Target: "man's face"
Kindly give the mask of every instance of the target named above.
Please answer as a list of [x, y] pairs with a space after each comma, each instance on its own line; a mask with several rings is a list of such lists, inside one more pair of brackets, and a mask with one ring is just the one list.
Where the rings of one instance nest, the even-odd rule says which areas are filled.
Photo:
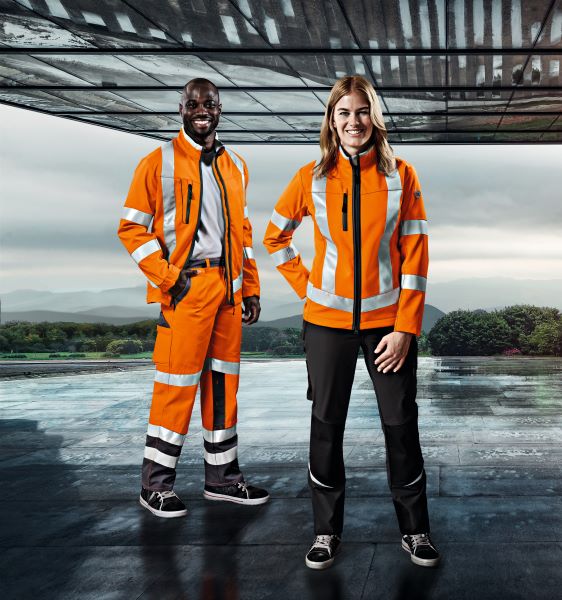
[[186, 89], [182, 98], [179, 109], [182, 117], [184, 128], [187, 134], [200, 144], [205, 146], [204, 142], [213, 136], [215, 130], [218, 125], [222, 107], [219, 101], [219, 97], [217, 91], [213, 86], [206, 84], [190, 84]]

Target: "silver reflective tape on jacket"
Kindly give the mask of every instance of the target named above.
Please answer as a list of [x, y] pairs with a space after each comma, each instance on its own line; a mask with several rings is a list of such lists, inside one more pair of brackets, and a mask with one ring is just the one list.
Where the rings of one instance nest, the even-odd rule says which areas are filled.
[[235, 293], [242, 288], [243, 278], [243, 273], [240, 273], [240, 274], [237, 278], [233, 280], [233, 292]]
[[210, 370], [226, 374], [238, 375], [240, 371], [240, 362], [233, 362], [225, 361], [214, 358], [207, 358], [205, 361], [203, 370], [206, 371]]
[[402, 289], [418, 290], [418, 291], [426, 292], [427, 278], [416, 275], [403, 274], [401, 278], [401, 285]]
[[245, 205], [244, 208], [244, 218], [249, 218], [249, 213], [247, 205]]
[[208, 464], [215, 465], [222, 465], [227, 464], [233, 461], [237, 458], [237, 446], [236, 446], [224, 452], [215, 453], [211, 453], [207, 451], [204, 452], [204, 459]]
[[313, 177], [312, 182], [312, 199], [314, 206], [314, 217], [319, 230], [326, 242], [326, 249], [322, 271], [322, 280], [321, 284], [322, 290], [332, 293], [335, 293], [335, 277], [338, 254], [337, 247], [330, 234], [326, 203], [326, 190], [327, 178], [324, 177], [320, 178]]
[[187, 387], [197, 385], [200, 379], [201, 371], [193, 374], [172, 374], [163, 372], [156, 370], [154, 380], [160, 383], [180, 387]]
[[276, 251], [270, 254], [270, 256], [273, 260], [276, 266], [279, 266], [297, 257], [299, 253], [295, 246], [291, 243], [289, 246]]
[[231, 150], [225, 146], [225, 150], [240, 172], [242, 180], [242, 186], [244, 192], [245, 190], [245, 178], [244, 167], [243, 163], [239, 157]]
[[162, 465], [173, 469], [176, 467], [179, 457], [174, 457], [166, 454], [152, 447], [145, 447], [144, 453], [144, 457], [147, 459]]
[[400, 205], [400, 200], [402, 193], [402, 186], [399, 171], [396, 169], [392, 175], [385, 177], [387, 185], [387, 205], [385, 227], [383, 235], [380, 242], [378, 254], [379, 278], [379, 292], [383, 293], [393, 289], [393, 281], [390, 244], [392, 235], [396, 227]]
[[[309, 281], [307, 287], [307, 297], [315, 303], [331, 308], [351, 313], [353, 312], [353, 299], [336, 295], [314, 287]], [[400, 288], [396, 288], [387, 292], [366, 298], [362, 298], [361, 303], [361, 312], [366, 312], [393, 305], [399, 300]]]
[[157, 239], [152, 239], [145, 243], [140, 246], [131, 253], [131, 256], [137, 264], [150, 255], [157, 251], [161, 251], [160, 245]]
[[270, 219], [271, 223], [277, 226], [280, 230], [285, 231], [292, 231], [298, 228], [301, 222], [297, 220], [292, 220], [288, 218], [283, 216], [275, 210], [274, 210]]
[[315, 484], [328, 489], [333, 489], [333, 486], [330, 486], [322, 483], [317, 479], [313, 475], [309, 463], [308, 468], [309, 474], [311, 479]]
[[153, 218], [152, 214], [147, 213], [131, 208], [124, 206], [122, 212], [122, 219], [135, 223], [148, 228]]
[[185, 438], [185, 434], [181, 434], [168, 429], [162, 426], [152, 425], [154, 424], [148, 423], [147, 435], [153, 437], [158, 438], [170, 444], [178, 446], [182, 446]]
[[232, 438], [236, 435], [236, 425], [230, 428], [221, 430], [208, 430], [203, 427], [203, 434], [204, 440], [210, 443], [218, 443], [226, 441]]
[[426, 220], [406, 220], [401, 223], [400, 228], [400, 235], [402, 236], [420, 234], [428, 235], [428, 225]]
[[248, 260], [251, 259], [255, 259], [253, 248], [254, 247], [244, 247], [243, 249], [243, 253], [244, 259]]
[[152, 288], [156, 288], [155, 289], [159, 287], [159, 286], [154, 283], [148, 278], [147, 279], [147, 280], [149, 284]]
[[163, 225], [164, 241], [168, 250], [168, 260], [176, 247], [176, 230], [175, 226], [176, 208], [174, 180], [174, 149], [173, 142], [171, 141], [162, 146], [162, 160], [161, 181], [163, 204]]

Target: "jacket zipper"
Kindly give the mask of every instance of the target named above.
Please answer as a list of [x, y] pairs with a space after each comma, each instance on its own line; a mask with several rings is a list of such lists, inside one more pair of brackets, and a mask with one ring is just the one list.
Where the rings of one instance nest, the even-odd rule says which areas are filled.
[[190, 213], [192, 198], [193, 193], [192, 192], [192, 183], [188, 184], [187, 204], [186, 215], [186, 224], [189, 224], [190, 217]]
[[353, 177], [352, 198], [353, 239], [354, 255], [354, 291], [353, 314], [353, 329], [356, 334], [360, 330], [362, 285], [361, 278], [361, 221], [360, 217], [361, 203], [360, 158], [358, 155], [351, 159]]
[[220, 186], [224, 195], [224, 202], [223, 215], [225, 222], [225, 235], [227, 236], [228, 244], [228, 251], [225, 259], [227, 282], [229, 292], [228, 299], [229, 304], [234, 305], [233, 277], [232, 273], [231, 240], [231, 231], [230, 214], [226, 186], [223, 178], [218, 166], [218, 156], [215, 156], [214, 161], [216, 171], [220, 180]]
[[347, 231], [348, 229], [348, 195], [346, 191], [343, 195], [342, 208], [342, 225], [343, 231]]

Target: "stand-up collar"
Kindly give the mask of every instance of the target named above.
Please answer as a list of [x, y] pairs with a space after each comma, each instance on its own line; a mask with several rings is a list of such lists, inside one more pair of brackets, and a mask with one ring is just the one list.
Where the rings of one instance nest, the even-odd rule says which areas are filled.
[[376, 164], [376, 150], [374, 145], [361, 152], [356, 155], [352, 156], [346, 152], [344, 148], [340, 144], [339, 148], [340, 152], [338, 162], [341, 163], [351, 165], [356, 163], [358, 156], [360, 160], [361, 167], [366, 167], [371, 166]]
[[224, 147], [220, 141], [216, 132], [215, 133], [215, 139], [213, 147], [211, 150], [204, 150], [203, 146], [194, 141], [186, 132], [183, 125], [176, 139], [180, 147], [187, 153], [195, 158], [204, 160], [209, 165], [216, 153], [217, 154], [222, 154]]

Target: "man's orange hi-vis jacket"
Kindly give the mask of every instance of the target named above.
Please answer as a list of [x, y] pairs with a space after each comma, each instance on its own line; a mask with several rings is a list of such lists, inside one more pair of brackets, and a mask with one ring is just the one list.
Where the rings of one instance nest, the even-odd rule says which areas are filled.
[[[264, 238], [264, 244], [280, 271], [301, 298], [306, 298], [304, 320], [318, 325], [354, 330], [390, 326], [396, 331], [408, 332], [417, 335], [421, 333], [428, 265], [427, 221], [420, 187], [414, 167], [397, 157], [397, 169], [393, 175], [387, 176], [377, 170], [375, 152], [373, 148], [355, 157], [349, 157], [340, 149], [336, 168], [325, 178], [316, 178], [313, 173], [314, 163], [307, 164], [299, 170], [282, 195], [275, 207]], [[298, 251], [292, 243], [293, 233], [307, 214], [313, 218], [315, 254], [311, 272], [304, 265]]]
[[[200, 224], [203, 193], [200, 163], [202, 148], [185, 135], [182, 130], [177, 137], [143, 158], [135, 171], [119, 225], [118, 235], [129, 253], [147, 278], [147, 303], [157, 302], [170, 305], [172, 298], [168, 291], [178, 279], [181, 270], [193, 251], [195, 236]], [[240, 302], [241, 298], [260, 294], [259, 279], [252, 246], [252, 231], [245, 199], [248, 174], [245, 162], [230, 149], [219, 143], [212, 167], [221, 195], [225, 229], [223, 244], [227, 287], [227, 301], [232, 304]]]

